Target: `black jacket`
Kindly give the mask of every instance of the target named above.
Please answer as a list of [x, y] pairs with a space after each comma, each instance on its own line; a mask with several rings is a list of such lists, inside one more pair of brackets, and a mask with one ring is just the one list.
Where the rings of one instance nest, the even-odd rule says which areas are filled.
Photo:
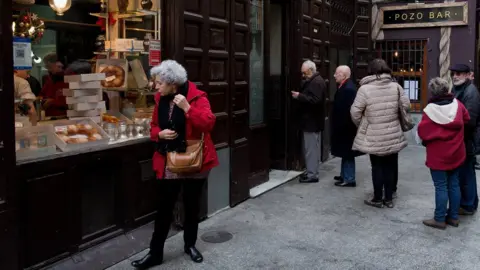
[[345, 158], [360, 156], [362, 153], [352, 150], [352, 146], [358, 129], [351, 119], [350, 109], [355, 99], [357, 91], [355, 83], [350, 78], [335, 92], [331, 117], [331, 152], [333, 156]]
[[470, 116], [470, 120], [465, 126], [465, 133], [464, 138], [466, 147], [467, 155], [473, 155], [477, 152], [475, 144], [476, 130], [478, 126], [480, 118], [479, 116], [480, 112], [480, 95], [477, 89], [471, 82], [472, 81], [468, 81], [462, 85], [456, 86], [455, 85], [453, 89], [455, 97], [466, 107]]
[[302, 82], [302, 87], [300, 93], [298, 97], [299, 106], [300, 122], [300, 127], [302, 131], [309, 132], [319, 132], [324, 130], [325, 114], [326, 85], [322, 77], [316, 72], [309, 80]]

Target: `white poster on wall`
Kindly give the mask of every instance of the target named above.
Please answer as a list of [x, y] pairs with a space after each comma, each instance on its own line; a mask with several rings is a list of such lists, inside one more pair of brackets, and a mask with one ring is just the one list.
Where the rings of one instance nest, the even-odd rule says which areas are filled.
[[26, 38], [22, 38], [14, 37], [13, 40], [13, 59], [14, 69], [20, 70], [31, 69], [32, 69], [32, 48], [30, 39]]

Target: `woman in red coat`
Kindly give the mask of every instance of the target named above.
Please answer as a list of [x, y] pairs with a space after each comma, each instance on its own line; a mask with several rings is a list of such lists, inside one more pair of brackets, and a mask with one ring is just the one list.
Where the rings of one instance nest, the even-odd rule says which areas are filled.
[[[433, 181], [435, 188], [435, 201], [436, 205], [433, 219], [422, 221], [427, 226], [445, 230], [447, 224], [457, 227], [459, 223], [458, 217], [459, 213], [460, 203], [459, 168], [465, 160], [466, 156], [466, 151], [464, 141], [464, 126], [470, 119], [468, 112], [462, 103], [457, 100], [449, 92], [450, 88], [449, 84], [446, 80], [439, 78], [435, 78], [430, 81], [428, 86], [431, 96], [429, 103], [425, 108], [421, 121], [418, 126], [418, 134], [426, 148], [426, 166], [430, 168]], [[447, 211], [447, 204], [449, 204], [449, 208]]]
[[[193, 261], [199, 263], [203, 261], [203, 257], [195, 246], [198, 230], [198, 220], [200, 200], [202, 189], [208, 177], [210, 170], [219, 164], [216, 151], [210, 135], [215, 123], [216, 118], [212, 112], [205, 92], [199, 90], [194, 83], [188, 81], [186, 71], [183, 66], [172, 60], [166, 60], [151, 70], [151, 74], [155, 81], [158, 92], [155, 97], [156, 103], [151, 124], [151, 138], [156, 144], [156, 150], [153, 157], [153, 168], [159, 180], [159, 201], [153, 236], [150, 243], [150, 252], [142, 259], [132, 262], [132, 266], [138, 269], [146, 269], [162, 263], [164, 244], [167, 237], [172, 219], [173, 210], [179, 191], [183, 188], [183, 194], [185, 214], [184, 231], [185, 251]], [[169, 171], [166, 167], [166, 156], [168, 152], [185, 152], [187, 140], [200, 140], [203, 133], [204, 137], [203, 162], [201, 170], [197, 173], [186, 175], [179, 175]]]

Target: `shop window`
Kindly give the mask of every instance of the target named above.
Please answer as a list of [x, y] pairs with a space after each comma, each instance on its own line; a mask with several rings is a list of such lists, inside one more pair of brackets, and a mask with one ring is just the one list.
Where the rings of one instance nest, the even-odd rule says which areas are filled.
[[264, 122], [264, 27], [263, 29], [264, 21], [264, 0], [251, 0], [250, 26], [251, 30], [252, 44], [250, 54], [250, 65], [249, 69], [250, 73], [250, 125], [257, 125]]
[[393, 76], [404, 89], [405, 94], [410, 98], [412, 111], [418, 112], [421, 111], [426, 104], [427, 100], [427, 83], [426, 60], [426, 40], [389, 40], [377, 43], [377, 49], [378, 57], [384, 59], [393, 71]]

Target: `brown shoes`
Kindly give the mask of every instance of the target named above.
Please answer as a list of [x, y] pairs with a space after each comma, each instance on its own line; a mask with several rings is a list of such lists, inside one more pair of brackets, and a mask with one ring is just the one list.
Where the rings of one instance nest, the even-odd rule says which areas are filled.
[[443, 230], [446, 229], [447, 223], [445, 222], [439, 222], [433, 219], [428, 219], [430, 220], [424, 220], [423, 223], [425, 225], [434, 228]]
[[459, 221], [457, 218], [456, 220], [448, 217], [446, 219], [446, 224], [454, 227], [459, 227]]

